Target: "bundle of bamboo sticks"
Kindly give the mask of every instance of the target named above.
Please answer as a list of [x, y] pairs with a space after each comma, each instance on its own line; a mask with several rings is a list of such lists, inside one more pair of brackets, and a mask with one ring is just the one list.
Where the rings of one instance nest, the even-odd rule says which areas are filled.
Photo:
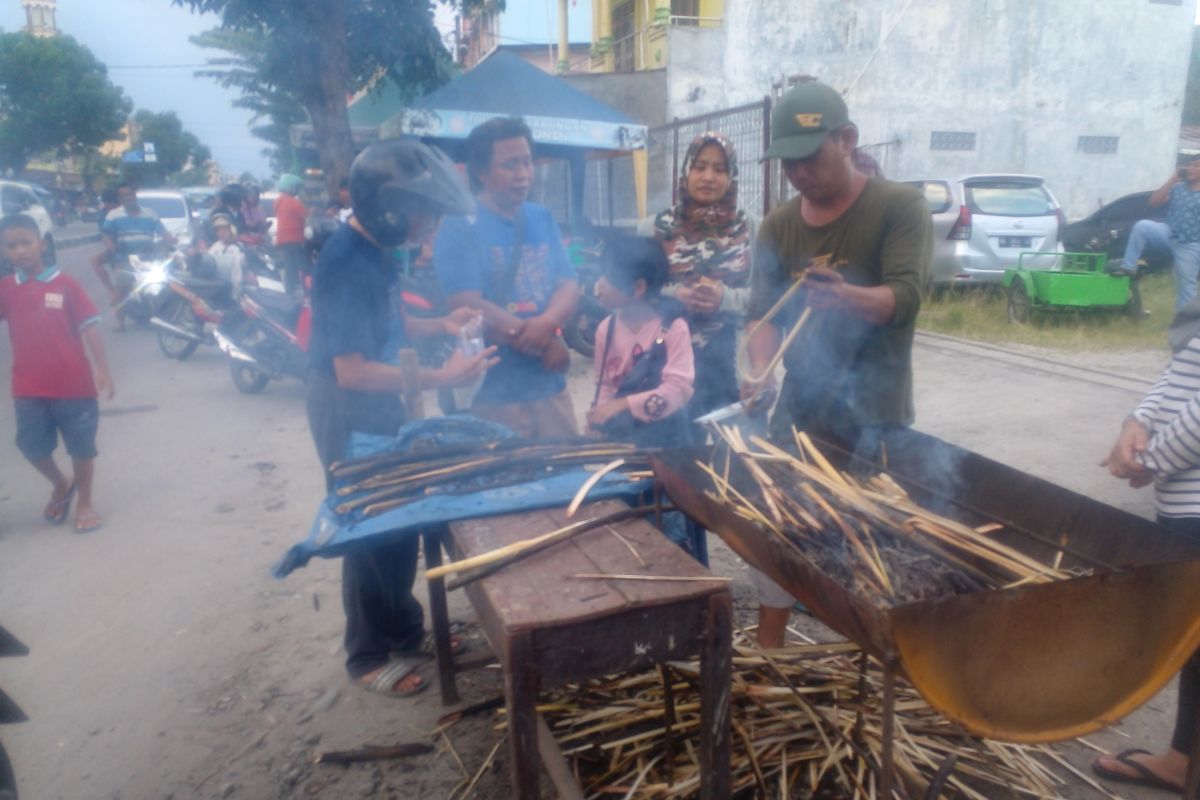
[[621, 470], [639, 477], [649, 469], [647, 457], [631, 444], [578, 438], [532, 443], [523, 439], [506, 440], [471, 446], [381, 455], [334, 464], [331, 468], [339, 501], [334, 510], [339, 514], [355, 513], [365, 517], [371, 517], [434, 494], [459, 494], [527, 482], [570, 469], [603, 464], [622, 459]]
[[[732, 681], [732, 780], [735, 792], [751, 789], [756, 797], [877, 798], [881, 751], [880, 670], [873, 661], [862, 674], [862, 654], [852, 644], [804, 645], [773, 651], [754, 650], [744, 632], [736, 636]], [[570, 760], [587, 798], [689, 798], [698, 796], [700, 785], [699, 741], [700, 706], [698, 662], [676, 663], [653, 671], [611, 677], [566, 687], [549, 695], [539, 707], [562, 750]], [[894, 749], [897, 774], [909, 797], [925, 797], [934, 781], [944, 784], [937, 796], [981, 800], [1006, 796], [1056, 797], [1067, 780], [1049, 765], [1068, 770], [1102, 790], [1048, 747], [1006, 744], [972, 737], [929, 708], [912, 686], [901, 680], [897, 689]]]
[[[699, 463], [713, 483], [706, 496], [733, 509], [736, 514], [773, 533], [821, 569], [880, 604], [891, 605], [955, 593], [1066, 579], [1078, 574], [1060, 569], [1061, 551], [1052, 563], [1043, 563], [991, 536], [1003, 526], [991, 524], [975, 528], [921, 507], [886, 472], [860, 478], [834, 468], [806, 434], [793, 430], [798, 457], [756, 436], [748, 440], [734, 427], [719, 428], [721, 442], [711, 464]], [[733, 462], [739, 462], [752, 481], [737, 487], [730, 473]]]

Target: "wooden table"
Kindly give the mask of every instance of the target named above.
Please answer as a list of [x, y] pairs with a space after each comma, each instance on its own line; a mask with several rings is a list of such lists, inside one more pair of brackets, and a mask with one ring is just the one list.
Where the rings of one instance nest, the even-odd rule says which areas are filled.
[[[661, 582], [579, 579], [572, 576], [586, 573], [703, 577], [711, 574], [644, 519], [634, 519], [592, 530], [527, 558], [465, 588], [503, 670], [509, 726], [510, 763], [515, 798], [539, 797], [539, 745], [548, 771], [563, 797], [578, 797], [579, 791], [534, 707], [540, 689], [700, 655], [702, 798], [727, 798], [730, 793], [729, 752], [730, 721], [731, 603], [727, 583], [706, 580]], [[568, 525], [563, 508], [452, 523], [442, 542], [455, 560], [468, 557]], [[447, 653], [449, 640], [443, 581], [430, 581], [431, 609], [440, 652]], [[583, 507], [572, 521], [605, 516], [627, 507], [619, 501], [602, 501]], [[438, 676], [443, 683], [443, 698], [456, 698], [453, 669], [442, 658]]]

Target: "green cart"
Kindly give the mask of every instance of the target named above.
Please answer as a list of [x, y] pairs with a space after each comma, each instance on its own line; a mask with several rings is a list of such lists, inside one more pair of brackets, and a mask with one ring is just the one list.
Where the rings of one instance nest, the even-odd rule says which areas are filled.
[[1005, 270], [1003, 281], [1007, 297], [1007, 315], [1010, 322], [1021, 324], [1028, 322], [1036, 312], [1096, 309], [1122, 311], [1137, 319], [1143, 316], [1137, 281], [1130, 276], [1110, 274], [1107, 270], [1107, 255], [1103, 253], [1047, 253], [1025, 252], [1019, 256], [1017, 268]]

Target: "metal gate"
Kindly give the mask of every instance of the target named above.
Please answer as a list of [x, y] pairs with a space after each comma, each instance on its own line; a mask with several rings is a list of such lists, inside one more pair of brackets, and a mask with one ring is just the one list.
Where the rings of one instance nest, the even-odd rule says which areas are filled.
[[768, 96], [759, 101], [731, 108], [673, 121], [650, 130], [651, 141], [660, 143], [662, 152], [671, 158], [671, 194], [673, 203], [678, 201], [679, 172], [682, 166], [681, 162], [691, 141], [702, 133], [710, 131], [718, 132], [728, 139], [736, 150], [739, 179], [739, 205], [745, 210], [766, 216], [773, 204], [771, 163], [759, 162], [769, 145], [772, 99]]

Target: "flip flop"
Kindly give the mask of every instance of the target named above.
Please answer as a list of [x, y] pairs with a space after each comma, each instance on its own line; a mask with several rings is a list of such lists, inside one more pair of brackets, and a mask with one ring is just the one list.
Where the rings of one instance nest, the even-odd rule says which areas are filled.
[[103, 518], [97, 513], [93, 511], [78, 517], [75, 522], [75, 531], [80, 534], [93, 532], [99, 530], [103, 525]]
[[390, 697], [401, 698], [411, 697], [423, 691], [428, 687], [428, 683], [424, 680], [412, 688], [405, 690], [396, 690], [395, 685], [427, 662], [423, 659], [409, 657], [393, 659], [367, 684], [355, 679], [355, 684], [366, 691]]
[[1099, 760], [1093, 761], [1091, 766], [1093, 771], [1102, 778], [1112, 781], [1161, 789], [1177, 793], [1182, 792], [1183, 786], [1170, 782], [1158, 775], [1142, 764], [1133, 760], [1132, 756], [1140, 754], [1154, 755], [1148, 751], [1143, 749], [1128, 749], [1112, 756], [1117, 761], [1135, 771], [1137, 775], [1130, 775], [1107, 768], [1100, 764]]
[[[395, 652], [401, 657], [431, 659], [436, 657], [436, 648], [433, 631], [426, 631], [423, 635], [421, 640], [416, 646]], [[451, 655], [456, 656], [467, 651], [466, 641], [461, 638], [456, 638], [452, 628], [451, 635]]]
[[54, 525], [59, 525], [63, 523], [69, 514], [71, 504], [76, 492], [76, 485], [73, 481], [69, 487], [68, 491], [63, 498], [57, 501], [51, 501], [46, 507], [44, 514], [44, 519], [48, 522]]

